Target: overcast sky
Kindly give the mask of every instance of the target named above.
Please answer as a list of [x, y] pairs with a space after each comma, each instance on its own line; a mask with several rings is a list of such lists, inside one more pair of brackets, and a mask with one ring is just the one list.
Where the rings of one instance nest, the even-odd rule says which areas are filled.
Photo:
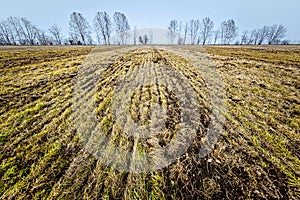
[[215, 28], [219, 27], [220, 23], [225, 20], [232, 19], [236, 21], [240, 33], [246, 30], [250, 30], [255, 28], [259, 28], [264, 25], [281, 24], [285, 25], [288, 29], [287, 38], [291, 40], [300, 40], [300, 0], [206, 0], [182, 0], [178, 1], [174, 0], [47, 0], [1, 0], [0, 9], [0, 19], [4, 19], [9, 16], [15, 16], [26, 17], [39, 27], [46, 30], [54, 23], [57, 23], [66, 34], [68, 33], [68, 22], [70, 14], [74, 11], [82, 13], [91, 23], [94, 16], [97, 11], [106, 11], [112, 16], [115, 11], [117, 11], [125, 13], [130, 23], [131, 27], [137, 26], [139, 28], [166, 28], [171, 19], [181, 20], [185, 22], [191, 19], [201, 19], [208, 16], [215, 21]]

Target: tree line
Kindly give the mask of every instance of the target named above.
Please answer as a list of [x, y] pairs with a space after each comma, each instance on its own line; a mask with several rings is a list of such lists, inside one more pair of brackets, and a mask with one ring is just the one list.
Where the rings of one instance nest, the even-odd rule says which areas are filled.
[[245, 31], [240, 35], [239, 35], [237, 26], [234, 20], [230, 19], [222, 22], [218, 28], [214, 30], [214, 22], [208, 17], [206, 17], [201, 20], [197, 19], [184, 23], [178, 21], [174, 19], [170, 21], [167, 29], [168, 31], [168, 37], [171, 44], [178, 44], [182, 45], [187, 44], [187, 39], [189, 39], [189, 44], [200, 44], [204, 45], [209, 44], [219, 44], [226, 45], [234, 43], [235, 44], [259, 45], [266, 44], [272, 45], [273, 44], [288, 44], [288, 40], [285, 39], [287, 31], [287, 29], [285, 26], [276, 24], [269, 26], [263, 26], [262, 28], [256, 29], [249, 31]]
[[[85, 17], [80, 13], [74, 12], [70, 14], [69, 23], [69, 37], [64, 37], [60, 28], [57, 24], [53, 24], [47, 31], [40, 29], [25, 17], [9, 17], [5, 20], [0, 20], [0, 45], [90, 45], [95, 44], [95, 39], [98, 44], [109, 45], [113, 44], [126, 45], [130, 36], [131, 27], [125, 14], [116, 11], [111, 19], [108, 13], [104, 12], [97, 12], [94, 17], [91, 25]], [[239, 35], [237, 26], [234, 20], [230, 19], [222, 22], [218, 28], [214, 30], [214, 22], [208, 16], [200, 20], [196, 18], [185, 23], [174, 19], [170, 21], [167, 30], [167, 34], [170, 44], [177, 44], [182, 45], [189, 44], [196, 45], [200, 44], [204, 45], [209, 44], [249, 44], [257, 45], [266, 44], [288, 44], [288, 40], [285, 39], [287, 28], [282, 25], [263, 26], [262, 28], [246, 31]], [[138, 35], [137, 27], [134, 27], [133, 34], [133, 44], [152, 44], [153, 40], [153, 33], [146, 35]]]
[[92, 26], [82, 14], [74, 11], [70, 16], [69, 23], [69, 38], [64, 38], [61, 30], [57, 24], [53, 24], [48, 30], [47, 32], [39, 28], [26, 18], [24, 17], [9, 17], [5, 20], [0, 21], [0, 45], [71, 45], [90, 45], [94, 44], [92, 33], [95, 33], [98, 44], [110, 45], [112, 32], [114, 31], [117, 37], [116, 41], [113, 43], [125, 45], [129, 36], [130, 25], [125, 14], [116, 11], [113, 16], [113, 21], [106, 12], [97, 12], [93, 20]]

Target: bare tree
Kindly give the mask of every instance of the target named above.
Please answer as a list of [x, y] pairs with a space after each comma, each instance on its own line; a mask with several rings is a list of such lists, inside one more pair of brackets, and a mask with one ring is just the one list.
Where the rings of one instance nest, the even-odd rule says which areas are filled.
[[45, 31], [44, 31], [40, 29], [36, 28], [35, 33], [36, 31], [35, 35], [36, 33], [36, 38], [38, 42], [39, 45], [47, 45], [51, 44], [51, 41], [49, 36], [47, 35], [46, 35]]
[[230, 42], [234, 39], [235, 39], [238, 34], [237, 32], [237, 28], [233, 19], [231, 19], [227, 21], [223, 21], [221, 24], [221, 35], [222, 43], [225, 44], [230, 44]]
[[144, 36], [139, 36], [139, 41], [142, 45], [146, 45], [148, 43], [149, 39], [147, 34], [142, 35]]
[[248, 37], [249, 32], [248, 31], [244, 31], [241, 36], [241, 44], [243, 45], [244, 44], [248, 44], [248, 43], [249, 37], [248, 39], [249, 35]]
[[[102, 41], [102, 39], [99, 33], [96, 33], [96, 38], [99, 45], [103, 44], [102, 43], [101, 39]], [[96, 30], [95, 29], [95, 31], [96, 31]]]
[[249, 38], [247, 44], [252, 44], [257, 45], [258, 43], [258, 42], [260, 35], [260, 31], [257, 29], [253, 29], [255, 30], [252, 30]]
[[171, 44], [174, 44], [174, 39], [176, 38], [178, 29], [178, 24], [177, 20], [174, 20], [174, 19], [170, 21], [168, 28], [168, 36], [170, 40]]
[[258, 40], [257, 44], [260, 45], [264, 42], [267, 37], [269, 33], [269, 27], [267, 26], [263, 26], [262, 28], [257, 31], [257, 34]]
[[183, 44], [182, 31], [182, 21], [179, 22], [178, 33], [178, 38], [177, 43], [178, 45], [182, 45]]
[[149, 44], [153, 44], [153, 32], [151, 31], [149, 31]]
[[133, 42], [135, 46], [137, 43], [137, 37], [138, 35], [137, 28], [135, 25], [133, 33], [133, 39], [134, 41]]
[[213, 32], [214, 37], [213, 38], [213, 40], [214, 42], [212, 43], [216, 44], [218, 39], [219, 39], [221, 35], [221, 31], [219, 29]]
[[179, 37], [177, 43], [179, 45], [183, 45], [184, 43], [183, 42], [183, 38], [181, 37]]
[[18, 41], [20, 45], [32, 45], [36, 44], [37, 36], [37, 27], [30, 22], [27, 18], [23, 17], [22, 18], [16, 17], [8, 17], [7, 21], [1, 23], [1, 27], [0, 27], [2, 34], [6, 39], [7, 43], [12, 44], [17, 44]]
[[128, 31], [130, 30], [130, 27], [127, 19], [125, 15], [125, 14], [119, 12], [115, 12], [114, 15], [114, 19], [116, 28], [116, 32], [122, 44], [125, 45], [126, 43], [127, 38], [128, 40], [129, 35]]
[[224, 21], [221, 23], [220, 34], [220, 41], [221, 39], [220, 44], [225, 44], [226, 43], [225, 39], [226, 31], [226, 21]]
[[139, 36], [139, 42], [142, 44], [144, 44], [143, 39], [143, 37], [141, 36]]
[[259, 33], [257, 29], [255, 29], [251, 31], [250, 39], [248, 40], [248, 44], [252, 44], [256, 45], [258, 43]]
[[145, 34], [144, 37], [144, 44], [147, 44], [149, 40], [148, 35]]
[[92, 45], [93, 45], [93, 39], [91, 35], [88, 35], [87, 40], [87, 44]]
[[25, 38], [27, 42], [26, 43], [30, 45], [34, 45], [34, 44], [36, 37], [36, 30], [37, 28], [26, 18], [22, 17], [21, 20], [22, 25], [24, 28]]
[[192, 45], [196, 43], [196, 39], [198, 36], [198, 34], [200, 26], [200, 20], [190, 20], [189, 25], [189, 34], [191, 38], [191, 43]]
[[8, 17], [7, 21], [10, 25], [11, 28], [14, 35], [14, 36], [20, 45], [25, 45], [26, 41], [25, 40], [25, 32], [23, 28], [21, 23], [21, 19], [17, 17], [10, 17], [12, 16]]
[[290, 44], [290, 40], [286, 39], [284, 40], [282, 40], [281, 43], [283, 45], [289, 45]]
[[185, 45], [188, 31], [188, 23], [185, 23], [184, 31], [183, 44], [184, 45]]
[[1, 35], [0, 36], [0, 45], [6, 45], [6, 43]]
[[82, 43], [85, 44], [87, 44], [90, 37], [91, 32], [90, 30], [90, 26], [88, 22], [84, 16], [81, 13], [73, 12], [70, 16], [69, 24], [71, 33], [71, 37], [79, 39], [80, 38]]
[[95, 16], [93, 21], [94, 29], [96, 33], [97, 41], [98, 39], [98, 44], [101, 44], [101, 40], [103, 39], [105, 45], [106, 44], [107, 46], [107, 41], [105, 31], [103, 16], [104, 15], [103, 12], [97, 12]]
[[105, 12], [97, 12], [95, 17], [94, 20], [94, 25], [96, 32], [98, 36], [98, 37], [102, 36], [105, 44], [108, 45], [110, 45], [110, 38], [112, 31], [112, 24], [109, 15]]
[[56, 24], [54, 24], [50, 27], [52, 28], [49, 28], [49, 32], [53, 35], [55, 44], [60, 45], [62, 44], [62, 40], [61, 31]]
[[201, 32], [200, 32], [202, 40], [202, 44], [205, 45], [209, 38], [212, 34], [212, 30], [214, 25], [213, 21], [208, 17], [207, 17], [203, 19], [202, 18], [202, 23]]
[[287, 28], [285, 26], [281, 25], [278, 25], [276, 24], [270, 27], [269, 28], [269, 32], [267, 36], [268, 43], [269, 45], [274, 44], [279, 44], [281, 39], [282, 40], [285, 36], [287, 31]]
[[82, 44], [79, 39], [77, 35], [76, 34], [72, 34], [71, 32], [70, 37], [68, 41], [70, 45]]
[[15, 38], [10, 26], [9, 27], [9, 23], [6, 21], [1, 21], [0, 24], [0, 37], [3, 44], [8, 45], [15, 45], [16, 43]]

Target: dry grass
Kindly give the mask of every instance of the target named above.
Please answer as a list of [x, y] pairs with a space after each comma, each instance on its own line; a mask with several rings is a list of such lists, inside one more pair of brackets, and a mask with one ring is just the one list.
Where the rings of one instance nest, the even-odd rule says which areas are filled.
[[[193, 63], [186, 58], [173, 53], [187, 53], [199, 58], [205, 54], [202, 48], [195, 46], [187, 47], [138, 47], [103, 47], [91, 52], [92, 47], [16, 47], [0, 48], [0, 199], [46, 199], [116, 199], [120, 198], [131, 199], [288, 199], [300, 199], [300, 135], [300, 67], [300, 47], [206, 47], [205, 49], [216, 64], [223, 80], [226, 91], [226, 120], [222, 125], [224, 129], [213, 149], [205, 158], [199, 158], [198, 153], [209, 124], [211, 103], [206, 85], [201, 73], [194, 70]], [[140, 83], [132, 93], [128, 109], [129, 117], [141, 125], [148, 124], [151, 119], [149, 112], [153, 106], [159, 105], [167, 111], [166, 129], [161, 131], [154, 137], [146, 139], [135, 139], [122, 132], [113, 116], [111, 105], [115, 87], [119, 79], [127, 75], [132, 78], [136, 70], [147, 69], [150, 75], [160, 74], [159, 65], [166, 65], [178, 71], [185, 76], [196, 93], [200, 114], [199, 126], [196, 137], [187, 152], [168, 166], [155, 172], [141, 173], [132, 173], [116, 170], [105, 165], [84, 148], [84, 138], [80, 137], [76, 129], [77, 116], [73, 113], [74, 96], [74, 83], [82, 63], [87, 63], [91, 66], [82, 81], [82, 100], [95, 96], [97, 119], [105, 134], [111, 137], [111, 143], [129, 152], [133, 150], [142, 155], [168, 144], [175, 138], [178, 131], [178, 121], [182, 111], [175, 96], [163, 83], [151, 84]], [[96, 82], [96, 86], [94, 91], [93, 73], [98, 71], [100, 66], [104, 66], [102, 78]], [[93, 59], [86, 60], [88, 52]], [[184, 85], [178, 84], [178, 88], [185, 89]]]

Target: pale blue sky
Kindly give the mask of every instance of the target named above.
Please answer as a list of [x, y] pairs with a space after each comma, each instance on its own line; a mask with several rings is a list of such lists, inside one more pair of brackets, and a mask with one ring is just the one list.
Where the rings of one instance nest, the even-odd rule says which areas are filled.
[[74, 11], [80, 12], [91, 22], [94, 16], [97, 11], [105, 11], [111, 15], [116, 11], [125, 13], [129, 20], [131, 27], [136, 26], [140, 28], [166, 28], [171, 19], [178, 19], [184, 22], [193, 19], [201, 19], [207, 16], [213, 19], [217, 28], [223, 20], [231, 19], [235, 20], [239, 28], [240, 33], [247, 29], [259, 28], [264, 25], [282, 24], [288, 27], [288, 38], [292, 40], [300, 40], [300, 0], [207, 0], [183, 0], [179, 1], [173, 0], [47, 0], [1, 0], [0, 9], [0, 19], [4, 19], [9, 16], [22, 16], [26, 17], [39, 27], [46, 30], [54, 23], [57, 23], [64, 31], [66, 35], [68, 32], [68, 22], [70, 14]]

